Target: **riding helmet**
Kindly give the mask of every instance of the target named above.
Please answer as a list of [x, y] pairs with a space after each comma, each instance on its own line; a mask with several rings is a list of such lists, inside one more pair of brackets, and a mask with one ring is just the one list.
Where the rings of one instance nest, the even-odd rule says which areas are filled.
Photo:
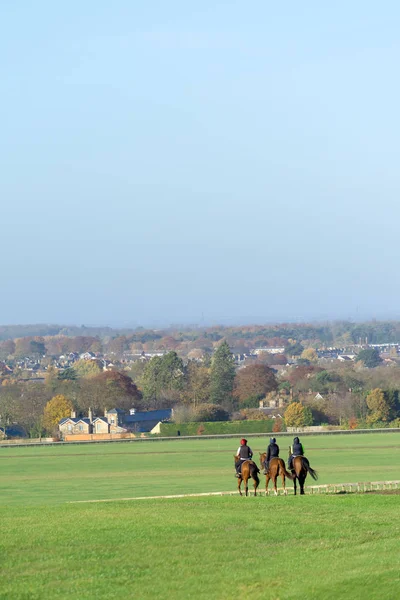
[[240, 445], [244, 445], [247, 444], [247, 440], [243, 438], [242, 440], [241, 438]]

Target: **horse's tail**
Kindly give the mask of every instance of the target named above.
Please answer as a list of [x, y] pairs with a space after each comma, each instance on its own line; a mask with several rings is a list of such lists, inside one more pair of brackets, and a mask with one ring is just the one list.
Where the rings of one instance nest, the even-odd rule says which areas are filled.
[[318, 479], [318, 475], [316, 471], [309, 466], [308, 460], [304, 460], [303, 456], [302, 458], [302, 462], [303, 466], [311, 476], [314, 480], [316, 480]]
[[286, 478], [293, 481], [295, 478], [295, 476], [294, 476], [286, 470], [285, 464], [283, 460], [281, 458], [280, 468]]
[[259, 479], [258, 474], [260, 471], [257, 465], [253, 462], [254, 463], [250, 463], [250, 475], [259, 486]]

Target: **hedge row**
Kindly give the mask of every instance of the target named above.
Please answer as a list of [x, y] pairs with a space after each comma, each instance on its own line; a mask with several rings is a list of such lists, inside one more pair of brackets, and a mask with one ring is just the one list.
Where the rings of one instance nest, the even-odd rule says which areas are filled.
[[160, 435], [164, 437], [177, 436], [179, 431], [181, 436], [204, 435], [261, 433], [269, 433], [273, 430], [274, 420], [260, 420], [254, 421], [244, 420], [246, 421], [206, 422], [194, 422], [178, 424], [174, 423], [162, 423], [161, 428]]

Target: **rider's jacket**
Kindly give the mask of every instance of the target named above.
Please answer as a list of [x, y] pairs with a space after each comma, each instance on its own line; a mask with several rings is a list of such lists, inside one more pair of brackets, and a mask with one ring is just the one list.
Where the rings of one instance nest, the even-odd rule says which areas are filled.
[[266, 457], [266, 461], [270, 461], [272, 458], [279, 457], [279, 446], [275, 443], [270, 443], [267, 449]]
[[252, 452], [250, 447], [246, 445], [242, 445], [238, 450], [238, 454], [240, 459], [243, 460], [247, 460], [251, 458], [253, 453]]
[[303, 446], [302, 446], [301, 442], [297, 442], [299, 443], [294, 443], [292, 447], [292, 454], [295, 456], [303, 456], [304, 454]]

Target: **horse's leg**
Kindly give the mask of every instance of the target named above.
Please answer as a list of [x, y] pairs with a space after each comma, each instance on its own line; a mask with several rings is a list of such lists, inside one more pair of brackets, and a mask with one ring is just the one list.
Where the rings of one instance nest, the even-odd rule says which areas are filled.
[[287, 492], [285, 482], [285, 476], [284, 472], [281, 472], [281, 476], [282, 482], [283, 491], [284, 495], [287, 495]]
[[297, 486], [296, 482], [297, 480], [297, 476], [295, 473], [293, 482], [294, 486], [294, 495], [298, 494], [297, 493]]
[[305, 478], [303, 474], [303, 476], [301, 475], [299, 479], [300, 489], [300, 494], [303, 495], [305, 494], [304, 488]]
[[245, 495], [248, 496], [248, 478], [246, 478], [244, 479], [245, 485]]
[[275, 473], [273, 477], [274, 494], [276, 496], [278, 495], [277, 486], [277, 473]]
[[268, 473], [266, 476], [266, 486], [265, 491], [266, 489], [266, 495], [269, 495], [268, 487], [270, 479], [270, 477]]
[[253, 477], [254, 487], [254, 496], [258, 495], [257, 494], [257, 489], [259, 482], [257, 482], [257, 479]]
[[242, 480], [242, 478], [238, 478], [238, 490], [241, 496], [242, 496], [241, 486]]

